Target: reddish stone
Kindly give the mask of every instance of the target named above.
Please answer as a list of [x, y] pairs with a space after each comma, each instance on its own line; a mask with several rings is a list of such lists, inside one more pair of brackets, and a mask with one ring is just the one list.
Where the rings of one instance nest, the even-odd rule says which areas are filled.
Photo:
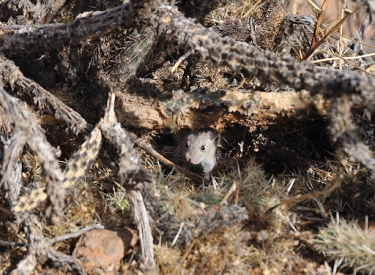
[[121, 260], [126, 254], [131, 245], [133, 246], [136, 241], [136, 235], [130, 231], [125, 229], [117, 231], [94, 229], [82, 235], [77, 243], [72, 255], [80, 260], [87, 271], [91, 271], [98, 268], [110, 271], [118, 269]]

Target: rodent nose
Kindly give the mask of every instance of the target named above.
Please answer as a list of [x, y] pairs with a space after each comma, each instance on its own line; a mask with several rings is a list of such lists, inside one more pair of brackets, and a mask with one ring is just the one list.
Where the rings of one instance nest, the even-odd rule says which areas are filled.
[[192, 164], [198, 164], [197, 161], [197, 159], [194, 159], [192, 156], [190, 159], [189, 157], [189, 162]]

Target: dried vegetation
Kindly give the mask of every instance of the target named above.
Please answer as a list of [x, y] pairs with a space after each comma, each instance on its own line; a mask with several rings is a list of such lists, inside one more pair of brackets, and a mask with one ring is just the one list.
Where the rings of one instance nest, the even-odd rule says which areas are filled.
[[[364, 32], [374, 27], [375, 6], [372, 1], [341, 1], [338, 18], [325, 18], [328, 0], [316, 6], [316, 1], [245, 0], [139, 1], [22, 1], [2, 0], [0, 4], [0, 252], [0, 273], [8, 274], [142, 274], [374, 274], [375, 171], [374, 146], [374, 127], [370, 119], [375, 110], [374, 61], [363, 46]], [[220, 152], [213, 175], [218, 184], [218, 189], [178, 161], [174, 163], [160, 155], [172, 134], [187, 128], [194, 129], [212, 128], [221, 133]], [[88, 230], [106, 228], [114, 230], [126, 227], [137, 235], [122, 261], [111, 268], [97, 267], [91, 269], [72, 253], [79, 236]], [[344, 34], [342, 28], [350, 21], [354, 31]]]

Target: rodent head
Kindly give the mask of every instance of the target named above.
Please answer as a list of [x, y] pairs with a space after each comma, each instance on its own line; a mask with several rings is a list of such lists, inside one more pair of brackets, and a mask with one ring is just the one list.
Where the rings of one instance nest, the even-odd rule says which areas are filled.
[[190, 163], [195, 164], [201, 164], [202, 162], [211, 163], [213, 164], [215, 161], [216, 143], [215, 139], [217, 138], [218, 134], [211, 130], [210, 130], [189, 134], [186, 141], [186, 158]]

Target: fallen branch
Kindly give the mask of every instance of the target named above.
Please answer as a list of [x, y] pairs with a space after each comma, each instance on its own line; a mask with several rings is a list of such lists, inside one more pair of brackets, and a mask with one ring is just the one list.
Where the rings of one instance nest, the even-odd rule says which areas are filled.
[[10, 86], [14, 93], [16, 90], [22, 94], [27, 94], [29, 97], [34, 99], [34, 103], [42, 110], [46, 110], [55, 115], [57, 119], [60, 119], [65, 122], [72, 131], [76, 134], [80, 133], [87, 129], [87, 121], [77, 112], [65, 104], [60, 100], [31, 79], [26, 78], [16, 65], [11, 61], [5, 58], [0, 58], [0, 75], [2, 73], [4, 85]]
[[156, 265], [154, 261], [153, 242], [151, 227], [151, 220], [145, 206], [142, 191], [147, 192], [145, 195], [149, 195], [147, 191], [149, 191], [148, 185], [154, 181], [140, 166], [140, 160], [130, 136], [122, 129], [115, 116], [114, 109], [115, 95], [111, 93], [109, 96], [105, 115], [103, 119], [99, 122], [99, 126], [105, 139], [103, 147], [105, 156], [108, 156], [107, 163], [116, 169], [120, 183], [126, 188], [128, 196], [132, 206], [134, 218], [138, 228], [139, 237], [142, 249], [143, 264], [145, 265], [145, 270], [156, 270]]
[[61, 49], [65, 46], [77, 46], [83, 41], [87, 41], [97, 39], [103, 36], [117, 31], [121, 28], [129, 28], [134, 25], [133, 13], [131, 5], [127, 3], [104, 11], [88, 12], [81, 14], [74, 20], [68, 23], [36, 25], [13, 25], [0, 27], [0, 52], [11, 59], [22, 56], [26, 53], [30, 56], [38, 56], [43, 53]]
[[149, 129], [178, 128], [189, 128], [193, 129], [210, 127], [218, 130], [222, 129], [226, 126], [235, 123], [247, 126], [257, 126], [288, 122], [292, 118], [299, 120], [310, 120], [326, 114], [329, 109], [331, 102], [322, 98], [320, 95], [314, 96], [305, 91], [301, 92], [290, 91], [284, 92], [261, 92], [259, 91], [251, 92], [244, 90], [220, 90], [212, 93], [198, 91], [187, 94], [183, 93], [175, 96], [167, 101], [148, 102], [141, 98], [135, 98], [128, 94], [121, 92], [116, 93], [117, 99], [116, 112], [118, 119], [124, 126], [129, 128], [136, 127]]

